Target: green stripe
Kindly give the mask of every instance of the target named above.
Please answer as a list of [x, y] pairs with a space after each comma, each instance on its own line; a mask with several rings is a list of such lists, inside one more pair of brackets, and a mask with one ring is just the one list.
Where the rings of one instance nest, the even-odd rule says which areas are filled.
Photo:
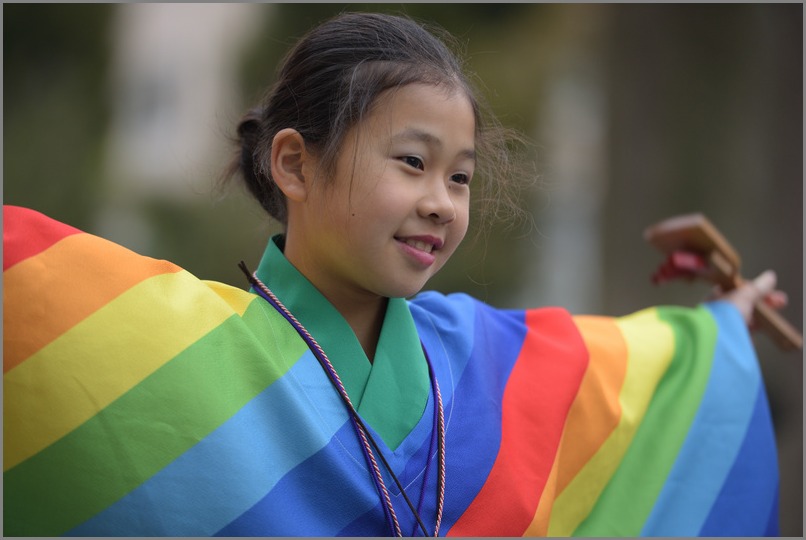
[[681, 448], [701, 402], [710, 375], [716, 338], [716, 325], [705, 308], [692, 309], [666, 307], [657, 309], [659, 318], [673, 328], [675, 352], [672, 361], [663, 377], [622, 463], [605, 489], [591, 513], [574, 532], [573, 536], [639, 536]]
[[247, 309], [242, 318], [234, 315], [173, 359], [152, 375], [81, 426], [46, 449], [4, 474], [4, 529], [8, 536], [51, 536], [62, 534], [118, 500], [170, 463], [233, 415], [250, 400], [285, 373], [306, 350], [306, 346], [280, 315], [260, 301], [254, 301]]

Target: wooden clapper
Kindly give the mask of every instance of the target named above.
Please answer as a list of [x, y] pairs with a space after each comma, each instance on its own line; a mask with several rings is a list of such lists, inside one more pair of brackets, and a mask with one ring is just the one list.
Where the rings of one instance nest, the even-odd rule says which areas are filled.
[[[702, 277], [714, 282], [726, 291], [734, 289], [746, 281], [739, 272], [741, 260], [737, 252], [709, 220], [701, 214], [695, 213], [667, 219], [649, 227], [644, 232], [644, 238], [651, 244], [669, 257], [653, 278], [657, 282], [681, 276]], [[803, 342], [802, 334], [775, 310], [760, 300], [754, 306], [753, 318], [760, 328], [770, 335], [777, 345], [784, 350], [801, 350]]]

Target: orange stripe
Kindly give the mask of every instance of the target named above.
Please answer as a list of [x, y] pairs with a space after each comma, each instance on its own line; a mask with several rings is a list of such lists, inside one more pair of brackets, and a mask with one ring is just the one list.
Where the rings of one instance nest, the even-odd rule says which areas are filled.
[[548, 527], [553, 504], [557, 494], [557, 473], [559, 466], [560, 459], [555, 459], [552, 466], [546, 486], [543, 491], [534, 517], [531, 523], [522, 536], [543, 537], [548, 536]]
[[544, 487], [549, 477], [569, 410], [576, 395], [588, 361], [584, 345], [571, 318], [560, 309], [544, 309], [527, 312], [528, 332], [520, 355], [511, 373], [503, 396], [502, 431], [500, 450], [487, 480], [477, 496], [448, 534], [452, 536], [517, 536], [523, 534], [532, 521]]
[[588, 371], [582, 382], [578, 396], [570, 411], [564, 437], [568, 442], [561, 446], [562, 461], [558, 476], [557, 494], [561, 493], [570, 482], [595, 453], [617, 426], [621, 416], [621, 408], [619, 397], [626, 373], [627, 361], [627, 348], [621, 333], [614, 320], [610, 318], [588, 316], [575, 319], [588, 349], [591, 359]]
[[[3, 370], [8, 372], [54, 339], [134, 285], [150, 277], [160, 274], [177, 272], [182, 269], [171, 263], [142, 256], [116, 244], [85, 233], [66, 237], [41, 253], [18, 263], [4, 272], [4, 339]], [[51, 311], [53, 296], [59, 296], [60, 311]]]

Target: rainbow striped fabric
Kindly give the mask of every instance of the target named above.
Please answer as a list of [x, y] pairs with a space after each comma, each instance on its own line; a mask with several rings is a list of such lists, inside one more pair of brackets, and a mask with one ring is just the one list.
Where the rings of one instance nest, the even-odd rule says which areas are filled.
[[[202, 281], [173, 264], [145, 257], [24, 208], [4, 207], [4, 533], [10, 536], [285, 536], [388, 535], [383, 510], [344, 407], [313, 356], [288, 323], [258, 296], [220, 283]], [[652, 308], [624, 318], [574, 317], [556, 308], [521, 311], [497, 310], [464, 295], [424, 293], [408, 305], [439, 382], [445, 407], [447, 452], [445, 509], [440, 534], [458, 536], [580, 535], [585, 536], [757, 536], [777, 534], [778, 462], [767, 402], [754, 351], [740, 317], [731, 306], [718, 302], [694, 308]], [[423, 473], [433, 455], [430, 444], [434, 404], [430, 397], [421, 419], [394, 451], [375, 438], [429, 527], [434, 524], [436, 475]], [[386, 482], [405, 533], [416, 533], [414, 520], [391, 480]]]

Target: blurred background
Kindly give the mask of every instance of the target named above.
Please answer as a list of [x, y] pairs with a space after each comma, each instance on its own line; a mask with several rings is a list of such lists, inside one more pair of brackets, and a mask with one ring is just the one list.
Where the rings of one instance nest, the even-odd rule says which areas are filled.
[[[708, 295], [709, 285], [680, 282], [655, 287], [649, 277], [663, 258], [642, 240], [643, 228], [672, 215], [703, 212], [741, 253], [747, 278], [774, 267], [791, 301], [783, 315], [802, 329], [803, 185], [802, 4], [675, 5], [595, 4], [3, 4], [3, 203], [28, 206], [150, 256], [172, 260], [200, 277], [247, 287], [237, 261], [256, 266], [268, 237], [278, 230], [238, 184], [219, 190], [218, 180], [233, 152], [230, 140], [240, 116], [274, 80], [276, 63], [308, 28], [343, 10], [401, 12], [446, 28], [464, 44], [469, 65], [484, 83], [486, 98], [504, 124], [521, 130], [534, 142], [535, 186], [520, 196], [531, 217], [527, 222], [502, 223], [469, 240], [429, 287], [447, 292], [462, 290], [502, 308], [561, 304], [576, 313], [625, 314], [649, 305], [670, 303], [693, 305]], [[779, 437], [782, 535], [802, 536], [803, 477], [802, 462], [802, 353], [780, 353], [764, 335], [755, 336]]]

